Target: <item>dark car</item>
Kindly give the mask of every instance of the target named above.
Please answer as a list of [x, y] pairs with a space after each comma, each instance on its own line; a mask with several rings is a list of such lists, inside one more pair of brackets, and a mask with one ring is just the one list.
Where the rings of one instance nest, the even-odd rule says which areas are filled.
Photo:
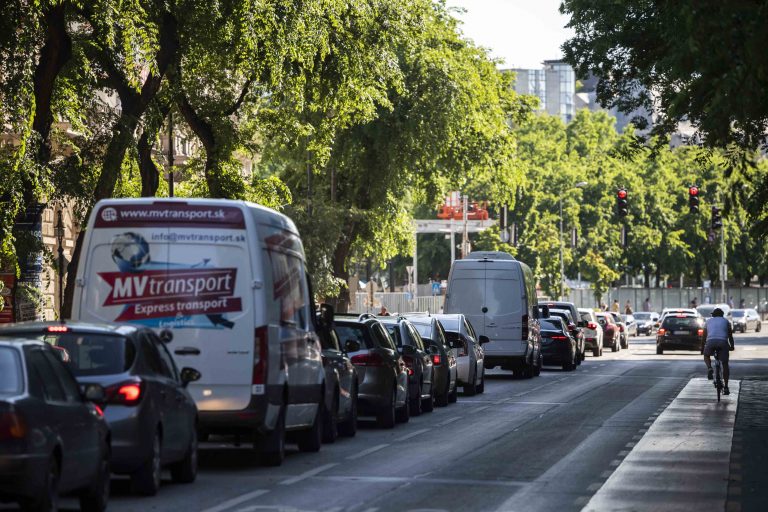
[[409, 379], [409, 397], [410, 415], [419, 416], [423, 411], [430, 412], [434, 409], [433, 382], [433, 362], [427, 348], [415, 327], [405, 317], [379, 317], [380, 321], [387, 329], [397, 346], [408, 369]]
[[431, 316], [421, 314], [405, 315], [412, 323], [427, 345], [428, 350], [432, 358], [434, 371], [433, 384], [435, 391], [435, 403], [439, 406], [445, 406], [457, 400], [458, 392], [457, 387], [457, 362], [451, 346], [447, 340], [443, 326], [437, 319]]
[[[358, 411], [358, 380], [357, 371], [346, 351], [341, 349], [339, 338], [336, 332], [332, 329], [319, 331], [322, 348], [322, 359], [327, 383], [325, 400], [326, 408], [323, 420], [323, 442], [333, 443], [339, 435], [350, 437], [355, 436], [357, 431]], [[350, 349], [359, 350], [359, 346], [350, 342]]]
[[612, 314], [609, 312], [598, 312], [596, 315], [598, 322], [602, 327], [604, 335], [603, 346], [610, 346], [613, 353], [621, 350], [620, 330], [614, 319]]
[[104, 399], [104, 389], [95, 384], [87, 386], [83, 392], [54, 349], [40, 341], [24, 339], [0, 338], [0, 502], [18, 501], [24, 510], [35, 511], [58, 510], [59, 493], [77, 492], [82, 510], [101, 511], [106, 510], [110, 485], [109, 448], [109, 430], [101, 409], [89, 400], [100, 401]]
[[114, 473], [130, 475], [134, 491], [143, 495], [154, 495], [159, 490], [162, 466], [170, 466], [172, 477], [175, 482], [188, 483], [195, 480], [197, 471], [196, 405], [186, 389], [187, 384], [199, 378], [200, 374], [195, 369], [185, 368], [179, 372], [166, 346], [171, 336], [167, 330], [164, 343], [152, 329], [131, 325], [91, 324], [75, 322], [65, 324], [33, 322], [16, 324], [0, 329], [0, 335], [20, 337], [45, 341], [61, 355], [66, 365], [80, 384], [99, 384], [105, 388], [104, 414], [111, 431], [111, 468]]
[[577, 365], [580, 365], [585, 358], [585, 352], [586, 350], [583, 329], [578, 327], [569, 310], [555, 309], [550, 309], [549, 311], [550, 317], [557, 317], [561, 319], [569, 333], [575, 339], [577, 350]]
[[579, 359], [581, 361], [585, 360], [587, 347], [585, 345], [584, 339], [585, 337], [584, 330], [589, 322], [584, 320], [575, 304], [571, 302], [559, 301], [539, 301], [539, 304], [547, 306], [551, 310], [565, 310], [569, 312], [571, 317], [575, 322], [575, 328], [569, 327], [569, 330], [576, 340], [580, 350]]
[[407, 368], [392, 339], [382, 324], [373, 315], [361, 315], [357, 317], [338, 315], [335, 321], [335, 330], [342, 345], [348, 354], [358, 373], [358, 404], [361, 415], [375, 415], [378, 425], [384, 428], [393, 428], [396, 422], [408, 422], [410, 415], [408, 400], [408, 377]]
[[547, 318], [540, 319], [541, 329], [543, 365], [556, 365], [561, 366], [564, 371], [572, 371], [577, 367], [578, 349], [576, 341], [562, 319], [556, 316], [551, 316]]
[[704, 319], [698, 316], [682, 314], [677, 315], [668, 315], [663, 321], [657, 332], [656, 347], [656, 353], [662, 355], [665, 350], [693, 350], [703, 353], [705, 339], [705, 332]]

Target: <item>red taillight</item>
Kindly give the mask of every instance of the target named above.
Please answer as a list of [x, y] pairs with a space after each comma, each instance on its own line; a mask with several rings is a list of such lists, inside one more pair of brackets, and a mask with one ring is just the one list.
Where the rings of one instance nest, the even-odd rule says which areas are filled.
[[62, 325], [53, 325], [47, 327], [47, 331], [49, 332], [56, 333], [61, 333], [68, 332], [69, 330], [68, 326]]
[[441, 355], [439, 354], [434, 354], [433, 353], [432, 358], [433, 365], [435, 365], [439, 366], [441, 363]]
[[666, 329], [664, 328], [659, 328], [658, 331], [658, 335], [664, 335], [666, 333]]
[[373, 352], [375, 353], [369, 353], [356, 355], [351, 358], [352, 364], [358, 366], [384, 366], [384, 361], [380, 354]]
[[143, 383], [140, 380], [120, 383], [110, 386], [105, 391], [105, 395], [107, 398], [107, 403], [114, 404], [127, 405], [129, 406], [136, 405], [141, 401], [143, 394]]
[[559, 335], [555, 335], [550, 338], [553, 340], [563, 341], [568, 340], [568, 337], [566, 336]]
[[587, 325], [587, 328], [590, 329], [594, 330], [597, 329], [597, 324], [593, 322], [589, 322]]
[[268, 326], [263, 326], [256, 329], [254, 335], [254, 355], [252, 379], [252, 394], [264, 394], [264, 386], [266, 379], [266, 369], [268, 353]]
[[619, 325], [619, 330], [622, 332], [624, 332], [624, 326], [620, 324]]
[[699, 329], [698, 328], [697, 333], [699, 336], [703, 336], [704, 332], [704, 330], [703, 329]]
[[103, 409], [97, 405], [95, 404], [93, 404], [93, 406], [99, 417], [104, 417]]
[[529, 318], [527, 314], [523, 314], [525, 315], [522, 315], [522, 324], [521, 335], [522, 341], [526, 341], [528, 340], [529, 332], [528, 317]]
[[12, 411], [7, 411], [3, 412], [0, 412], [0, 441], [6, 441], [23, 439], [26, 435], [27, 430], [26, 425], [19, 413]]
[[414, 375], [414, 370], [409, 365], [407, 368], [408, 375], [410, 376]]

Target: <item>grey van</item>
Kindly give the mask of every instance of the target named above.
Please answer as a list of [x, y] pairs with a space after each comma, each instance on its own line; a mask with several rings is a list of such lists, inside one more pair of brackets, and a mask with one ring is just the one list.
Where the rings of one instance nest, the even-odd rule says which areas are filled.
[[463, 313], [475, 328], [478, 336], [485, 336], [490, 340], [484, 347], [485, 356], [484, 365], [488, 370], [498, 366], [527, 378], [540, 374], [542, 363], [540, 329], [534, 276], [530, 268], [507, 253], [498, 251], [479, 251], [470, 253], [468, 257], [454, 262], [449, 275], [444, 313]]

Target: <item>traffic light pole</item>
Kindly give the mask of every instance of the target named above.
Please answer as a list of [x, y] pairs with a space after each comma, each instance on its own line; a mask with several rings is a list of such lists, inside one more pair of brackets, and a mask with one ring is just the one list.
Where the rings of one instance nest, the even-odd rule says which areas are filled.
[[559, 216], [560, 214], [559, 223], [559, 243], [560, 275], [560, 294], [559, 299], [562, 300], [564, 299], [564, 282], [565, 278], [564, 273], [564, 258], [563, 251], [564, 253], [563, 226], [562, 195], [559, 199]]
[[727, 274], [725, 254], [725, 245], [724, 238], [725, 240], [724, 232], [725, 228], [723, 224], [720, 230], [721, 240], [721, 262], [720, 266], [721, 278], [721, 302], [726, 304], [727, 300], [725, 288], [725, 282], [727, 278]]

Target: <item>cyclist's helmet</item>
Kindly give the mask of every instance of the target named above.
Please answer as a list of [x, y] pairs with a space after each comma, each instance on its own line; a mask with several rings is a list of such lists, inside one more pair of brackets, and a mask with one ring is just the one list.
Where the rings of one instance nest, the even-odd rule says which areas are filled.
[[712, 316], [715, 317], [723, 317], [724, 315], [724, 311], [720, 308], [715, 308], [712, 312]]

